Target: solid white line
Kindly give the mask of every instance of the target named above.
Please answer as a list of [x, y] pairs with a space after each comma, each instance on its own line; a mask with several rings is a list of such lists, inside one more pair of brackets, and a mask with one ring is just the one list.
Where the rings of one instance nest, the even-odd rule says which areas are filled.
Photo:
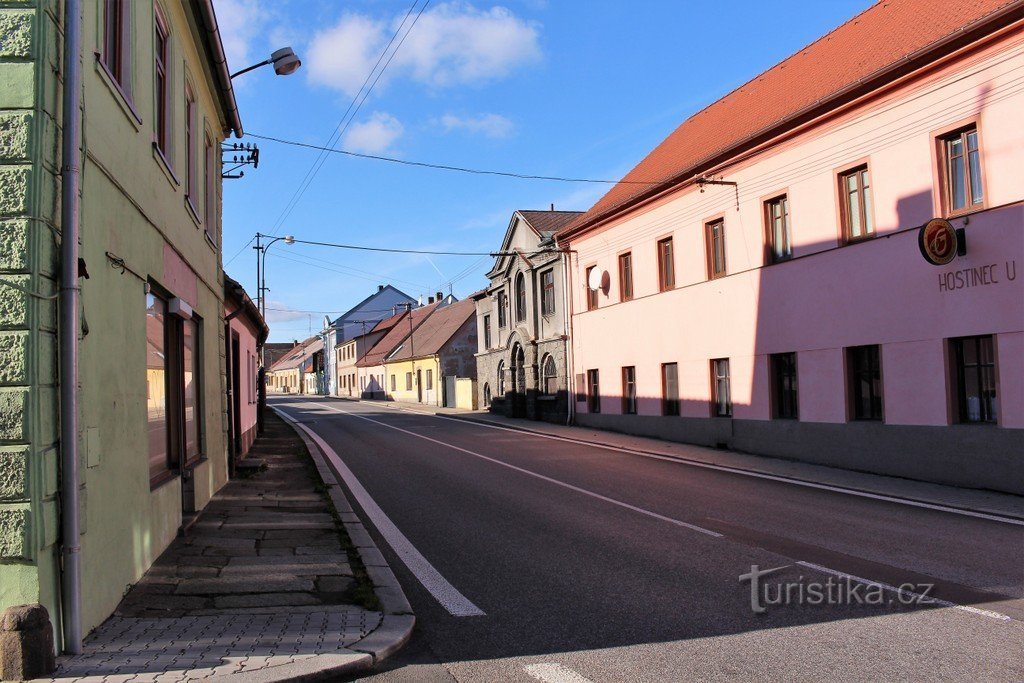
[[959, 604], [937, 598], [931, 597], [889, 584], [860, 577], [809, 562], [797, 561], [796, 564], [839, 577], [871, 586], [875, 586], [895, 593], [904, 598], [911, 598], [919, 604], [931, 604], [954, 608], [963, 611], [999, 620], [1006, 621], [1012, 620], [1012, 617], [996, 612]]
[[751, 477], [775, 481], [803, 487], [830, 491], [847, 495], [885, 501], [898, 504], [934, 510], [1024, 527], [1024, 520], [1017, 519], [941, 505], [881, 494], [877, 494], [843, 487], [817, 483], [783, 476], [779, 476], [697, 461], [680, 456], [665, 455], [567, 437], [545, 434], [497, 425], [485, 424], [479, 421], [450, 417], [434, 413], [429, 415], [439, 419], [474, 425], [484, 428], [519, 433], [546, 439], [583, 445], [599, 449], [630, 454], [648, 458]]
[[524, 670], [529, 676], [545, 683], [591, 683], [593, 682], [569, 668], [557, 663], [541, 663], [524, 666]]
[[283, 417], [309, 435], [329, 460], [369, 519], [409, 570], [450, 614], [458, 617], [481, 616], [486, 614], [463, 595], [419, 552], [375, 502], [353, 473], [330, 446], [313, 430], [286, 414], [284, 410], [274, 407]]
[[349, 416], [354, 417], [446, 447], [493, 463], [603, 501], [668, 523], [714, 537], [723, 537], [720, 533], [656, 513], [594, 492], [505, 462], [461, 447], [352, 412], [339, 409], [328, 404], [320, 403], [318, 405]]

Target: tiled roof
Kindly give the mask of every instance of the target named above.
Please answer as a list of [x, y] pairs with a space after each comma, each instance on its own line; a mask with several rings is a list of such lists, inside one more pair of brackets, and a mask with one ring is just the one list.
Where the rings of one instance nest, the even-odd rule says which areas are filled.
[[411, 313], [411, 320], [403, 320], [401, 324], [396, 325], [355, 364], [359, 367], [370, 367], [381, 365], [385, 357], [407, 338], [409, 334], [421, 325], [439, 305], [435, 303], [415, 309]]
[[408, 311], [404, 311], [404, 310], [390, 317], [384, 319], [377, 323], [370, 331], [370, 333], [385, 332], [389, 331], [392, 328], [402, 319], [407, 315]]
[[570, 223], [584, 212], [577, 211], [563, 211], [521, 210], [518, 212], [531, 224], [533, 228], [546, 237], [556, 232]]
[[268, 369], [271, 372], [299, 367], [315, 353], [323, 349], [323, 339], [318, 336], [313, 336], [299, 343], [293, 350], [282, 357]]
[[475, 302], [468, 298], [442, 308], [431, 315], [416, 329], [410, 339], [404, 340], [400, 349], [392, 356], [387, 357], [387, 361], [397, 361], [437, 354], [452, 337], [471, 317], [475, 316]]
[[[717, 159], [731, 154], [749, 140], [783, 125], [787, 120], [814, 107], [901, 64], [907, 57], [954, 36], [1002, 9], [1014, 11], [1024, 5], [1020, 0], [881, 0], [842, 25], [687, 119], [588, 211], [560, 232], [566, 235], [593, 224], [609, 214], [672, 184], [691, 178]], [[659, 187], [641, 183], [668, 183]]]

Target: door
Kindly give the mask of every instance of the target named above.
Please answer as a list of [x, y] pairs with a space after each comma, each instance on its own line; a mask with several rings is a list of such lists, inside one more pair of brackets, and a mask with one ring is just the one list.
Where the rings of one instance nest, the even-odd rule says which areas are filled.
[[240, 347], [238, 334], [233, 332], [231, 342], [231, 405], [232, 435], [231, 452], [233, 462], [241, 453], [241, 377], [243, 373], [240, 360]]
[[422, 370], [417, 370], [416, 373], [417, 397], [417, 401], [421, 403], [423, 402], [423, 391], [422, 374]]
[[513, 350], [512, 359], [512, 384], [513, 394], [512, 417], [517, 418], [521, 418], [526, 416], [526, 381], [525, 354], [523, 348], [517, 344]]

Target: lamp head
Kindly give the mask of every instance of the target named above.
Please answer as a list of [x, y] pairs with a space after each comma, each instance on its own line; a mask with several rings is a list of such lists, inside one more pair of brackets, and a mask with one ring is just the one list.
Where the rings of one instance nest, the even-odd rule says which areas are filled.
[[291, 235], [287, 235], [284, 239], [285, 244], [291, 245], [295, 243], [295, 237]]
[[295, 72], [301, 65], [301, 61], [296, 55], [291, 47], [286, 47], [277, 50], [272, 53], [271, 58], [275, 71], [276, 75], [289, 75]]

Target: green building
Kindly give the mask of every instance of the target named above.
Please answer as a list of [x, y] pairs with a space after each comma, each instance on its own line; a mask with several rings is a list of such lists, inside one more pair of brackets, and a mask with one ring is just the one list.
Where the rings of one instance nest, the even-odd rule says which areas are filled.
[[[242, 131], [210, 0], [82, 0], [80, 217], [79, 456], [81, 597], [80, 628], [86, 634], [112, 613], [126, 589], [140, 577], [194, 515], [228, 479], [224, 377], [224, 278], [221, 263], [221, 142], [232, 132]], [[59, 298], [61, 223], [61, 154], [64, 2], [57, 0], [0, 0], [0, 608], [39, 602], [51, 613], [58, 650], [62, 649], [62, 564], [60, 435]]]

